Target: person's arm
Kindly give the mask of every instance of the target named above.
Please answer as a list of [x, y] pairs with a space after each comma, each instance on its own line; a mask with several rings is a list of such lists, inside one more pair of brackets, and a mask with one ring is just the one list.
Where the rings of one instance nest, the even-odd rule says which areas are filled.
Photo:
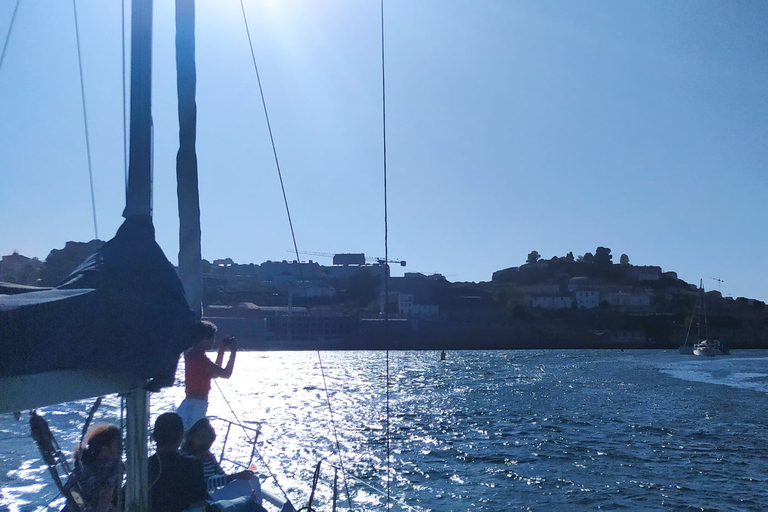
[[251, 470], [243, 470], [226, 476], [230, 482], [234, 480], [249, 480], [254, 477], [254, 472]]
[[[217, 358], [217, 363], [211, 362], [209, 367], [211, 376], [214, 377], [230, 378], [233, 372], [237, 349], [236, 339], [232, 336], [226, 336], [224, 339]], [[229, 348], [230, 354], [226, 367], [221, 367], [221, 360], [223, 360], [223, 351], [227, 348]]]
[[207, 479], [208, 492], [228, 484], [236, 480], [245, 480], [247, 481], [254, 477], [254, 472], [250, 470], [244, 470], [231, 474], [217, 475], [212, 476]]
[[217, 366], [221, 367], [223, 363], [224, 354], [226, 349], [226, 344], [222, 343], [219, 348], [218, 350], [217, 357], [215, 363]]

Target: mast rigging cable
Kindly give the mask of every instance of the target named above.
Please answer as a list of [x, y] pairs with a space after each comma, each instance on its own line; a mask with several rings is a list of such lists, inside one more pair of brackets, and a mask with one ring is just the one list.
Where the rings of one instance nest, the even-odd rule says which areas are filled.
[[[241, 9], [256, 77], [271, 143], [273, 155], [277, 170], [282, 192], [297, 261], [300, 262], [300, 258], [290, 211], [281, 170], [275, 142], [259, 72], [252, 39], [243, 0], [240, 0]], [[339, 457], [341, 469], [350, 509], [352, 509], [351, 496], [349, 492], [337, 430], [333, 417], [333, 413], [329, 393], [326, 382], [320, 351], [318, 350], [318, 358], [330, 414], [330, 420], [335, 437], [336, 449]]]
[[[384, 0], [381, 0], [381, 59], [382, 81], [382, 111], [383, 145], [383, 177], [384, 199], [384, 220], [385, 278], [384, 294], [385, 332], [385, 344], [389, 339], [389, 327], [388, 288], [389, 280], [388, 235], [388, 211], [387, 188], [387, 155], [386, 132], [386, 93], [384, 21]], [[391, 470], [390, 435], [390, 369], [389, 350], [387, 345], [386, 356], [386, 421], [385, 426], [387, 473], [386, 483], [387, 499], [387, 510], [390, 509]]]
[[93, 219], [94, 231], [94, 238], [99, 239], [98, 232], [93, 174], [92, 168], [88, 124], [86, 105], [86, 99], [84, 85], [80, 40], [77, 11], [76, 0], [73, 0], [73, 6], [78, 59], [79, 73], [85, 134], [86, 149], [91, 197]]
[[269, 117], [262, 85], [256, 61], [254, 48], [244, 5], [243, 0], [240, 0], [241, 9], [242, 13], [251, 54], [260, 94], [262, 104], [269, 134], [274, 158], [280, 183], [294, 247], [296, 253], [297, 261], [300, 261], [296, 240], [286, 193], [281, 170], [278, 157], [271, 124]]
[[128, 144], [127, 121], [127, 104], [126, 81], [126, 64], [125, 17], [125, 0], [122, 0], [121, 7], [121, 33], [122, 37], [121, 41], [122, 51], [122, 64], [121, 68], [122, 74], [122, 91], [123, 99], [122, 103], [123, 121], [124, 163], [125, 185], [126, 193], [128, 188], [129, 175], [128, 171], [129, 167], [128, 156]]
[[11, 19], [7, 35], [4, 43], [2, 52], [0, 54], [0, 69], [2, 69], [2, 65], [5, 57], [6, 52], [9, 42], [17, 12], [20, 4], [20, 0], [17, 0]]

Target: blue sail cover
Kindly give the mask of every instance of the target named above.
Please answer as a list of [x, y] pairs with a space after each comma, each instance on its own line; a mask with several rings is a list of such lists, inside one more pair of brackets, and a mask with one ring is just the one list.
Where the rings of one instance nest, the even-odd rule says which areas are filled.
[[115, 237], [89, 258], [60, 285], [53, 289], [0, 296], [0, 378], [34, 375], [59, 370], [83, 370], [126, 376], [135, 381], [148, 382], [148, 390], [172, 385], [179, 356], [189, 345], [191, 328], [196, 320], [186, 301], [182, 285], [173, 267], [155, 241], [153, 224], [148, 216], [132, 216], [125, 220]]

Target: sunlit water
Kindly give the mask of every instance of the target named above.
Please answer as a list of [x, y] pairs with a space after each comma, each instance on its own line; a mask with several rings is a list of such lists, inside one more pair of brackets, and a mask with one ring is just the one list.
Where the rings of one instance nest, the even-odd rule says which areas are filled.
[[[257, 449], [266, 462], [255, 461], [266, 488], [279, 495], [283, 489], [298, 508], [307, 504], [315, 463], [323, 460], [321, 482], [313, 502], [317, 510], [331, 511], [333, 466], [344, 465], [346, 481], [339, 472], [339, 509], [384, 510], [387, 468], [388, 451], [391, 471], [390, 502], [419, 510], [460, 511], [627, 509], [640, 510], [768, 510], [768, 430], [764, 416], [768, 399], [768, 352], [742, 350], [728, 357], [703, 358], [662, 351], [464, 351], [450, 353], [444, 362], [436, 352], [390, 352], [389, 416], [387, 412], [386, 361], [384, 352], [322, 352], [305, 352], [239, 353], [234, 377], [211, 390], [209, 414], [232, 419], [233, 413], [244, 423], [262, 428]], [[62, 504], [29, 436], [27, 422], [0, 416], [0, 510], [17, 511], [45, 510], [48, 503]], [[42, 409], [62, 447], [68, 449], [78, 441], [90, 400]], [[183, 396], [180, 378], [176, 386], [151, 397], [152, 418], [178, 404]], [[98, 410], [97, 421], [119, 422], [119, 399], [112, 397]]]

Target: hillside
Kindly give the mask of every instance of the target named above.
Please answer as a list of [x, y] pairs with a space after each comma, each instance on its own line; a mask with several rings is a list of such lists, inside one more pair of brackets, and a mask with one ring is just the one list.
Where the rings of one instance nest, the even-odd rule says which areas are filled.
[[[239, 265], [230, 260], [203, 263], [205, 314], [221, 324], [222, 330], [236, 333], [245, 347], [278, 349], [319, 348], [358, 348], [468, 349], [491, 348], [676, 348], [690, 335], [697, 336], [695, 309], [700, 292], [698, 285], [681, 281], [674, 272], [663, 272], [660, 266], [633, 266], [625, 254], [616, 265], [609, 249], [599, 246], [593, 255], [555, 257], [543, 261], [534, 250], [525, 264], [496, 271], [489, 282], [471, 283], [450, 282], [439, 274], [427, 276], [413, 272], [384, 281], [386, 265], [345, 265], [323, 266], [315, 262], [269, 262]], [[723, 298], [717, 290], [705, 293], [707, 335], [721, 338], [732, 348], [768, 348], [768, 310], [763, 302], [744, 298]], [[0, 280], [19, 283], [52, 285], [69, 274], [98, 244], [95, 240], [87, 244], [69, 242], [63, 250], [53, 250], [44, 263], [15, 254], [0, 260]]]

